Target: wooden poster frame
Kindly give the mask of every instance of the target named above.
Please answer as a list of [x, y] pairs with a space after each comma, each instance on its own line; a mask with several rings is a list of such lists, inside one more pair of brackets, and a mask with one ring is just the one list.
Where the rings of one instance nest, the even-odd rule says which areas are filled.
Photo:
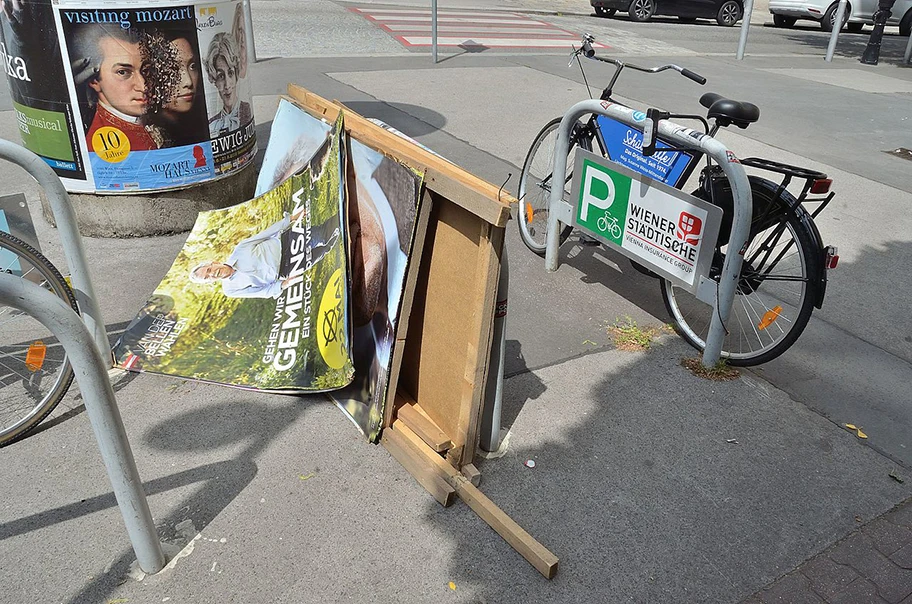
[[424, 174], [425, 186], [416, 221], [416, 230], [405, 281], [389, 379], [381, 442], [437, 501], [448, 506], [456, 496], [463, 500], [548, 579], [555, 575], [559, 561], [477, 489], [479, 474], [474, 464], [493, 334], [493, 321], [505, 227], [510, 218], [512, 196], [428, 150], [381, 127], [336, 102], [329, 101], [297, 85], [288, 84], [288, 100], [312, 115], [333, 123], [342, 111], [345, 134]]

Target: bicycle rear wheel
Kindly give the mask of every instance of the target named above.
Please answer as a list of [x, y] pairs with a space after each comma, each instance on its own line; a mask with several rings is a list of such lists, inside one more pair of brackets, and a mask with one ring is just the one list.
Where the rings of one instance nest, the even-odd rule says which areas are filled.
[[[526, 157], [520, 178], [518, 196], [519, 204], [517, 220], [521, 237], [525, 245], [532, 251], [541, 256], [545, 255], [554, 154], [554, 150], [561, 118], [556, 118], [544, 126], [535, 139]], [[592, 151], [592, 140], [581, 133], [582, 125], [573, 132], [567, 164], [567, 172], [564, 181], [564, 199], [569, 200], [572, 175], [576, 147], [580, 147], [588, 151]], [[561, 232], [559, 241], [562, 245], [572, 232], [572, 226], [566, 226]]]
[[[751, 178], [755, 214], [731, 313], [725, 325], [727, 332], [722, 349], [722, 357], [734, 366], [752, 366], [768, 362], [785, 352], [798, 338], [807, 324], [820, 289], [820, 254], [810, 227], [811, 218], [787, 190], [765, 216], [762, 209], [769, 207], [775, 197], [777, 186], [769, 181]], [[662, 293], [666, 308], [673, 318], [678, 332], [690, 344], [702, 352], [715, 308], [699, 300], [688, 291], [663, 279]], [[710, 277], [718, 281], [727, 250], [727, 245], [716, 250]]]
[[[23, 311], [0, 305], [0, 385], [0, 448], [21, 438], [38, 425], [60, 402], [72, 382], [74, 375], [64, 350], [49, 329]], [[17, 275], [41, 286], [63, 299], [78, 313], [78, 309], [71, 290], [55, 267], [42, 255], [26, 243], [4, 232], [0, 232], [0, 271]]]

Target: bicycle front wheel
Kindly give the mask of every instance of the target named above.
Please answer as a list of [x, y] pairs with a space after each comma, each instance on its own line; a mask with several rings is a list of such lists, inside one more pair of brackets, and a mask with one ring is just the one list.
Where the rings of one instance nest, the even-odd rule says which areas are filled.
[[[521, 237], [525, 245], [532, 251], [541, 256], [545, 255], [553, 166], [554, 150], [561, 118], [556, 118], [547, 124], [538, 134], [529, 150], [520, 176], [518, 196], [519, 204], [517, 220]], [[573, 167], [575, 158], [575, 151], [578, 147], [592, 151], [592, 139], [582, 134], [582, 124], [572, 134], [566, 174], [564, 180], [564, 199], [569, 201]], [[564, 244], [572, 230], [572, 226], [565, 226], [560, 234], [559, 243]]]
[[[768, 362], [785, 352], [798, 338], [807, 324], [820, 288], [820, 270], [819, 251], [810, 227], [811, 218], [792, 195], [783, 191], [782, 198], [768, 211], [755, 209], [751, 232], [730, 316], [725, 324], [727, 334], [723, 342], [722, 357], [735, 366], [752, 366]], [[663, 279], [662, 294], [667, 310], [673, 318], [678, 332], [690, 344], [702, 352], [715, 308], [699, 300], [688, 291]], [[777, 186], [767, 181], [751, 178], [754, 208], [768, 208], [773, 202]], [[710, 277], [718, 281], [727, 248], [723, 246], [716, 250]]]
[[[49, 329], [26, 313], [8, 306], [0, 306], [0, 324], [2, 328], [0, 339], [0, 448], [21, 438], [38, 425], [60, 402], [71, 383], [74, 375], [64, 350]], [[63, 299], [78, 313], [77, 305], [71, 290], [55, 267], [39, 252], [24, 242], [4, 232], [0, 232], [0, 270], [32, 281]]]

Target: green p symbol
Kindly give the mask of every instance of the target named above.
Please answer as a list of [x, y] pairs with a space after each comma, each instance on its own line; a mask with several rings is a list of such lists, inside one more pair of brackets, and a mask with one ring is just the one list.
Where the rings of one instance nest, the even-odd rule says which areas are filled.
[[587, 162], [584, 166], [583, 185], [581, 189], [580, 212], [580, 222], [589, 222], [589, 207], [594, 206], [602, 210], [607, 210], [615, 200], [615, 186], [609, 175], [596, 168], [596, 166]]

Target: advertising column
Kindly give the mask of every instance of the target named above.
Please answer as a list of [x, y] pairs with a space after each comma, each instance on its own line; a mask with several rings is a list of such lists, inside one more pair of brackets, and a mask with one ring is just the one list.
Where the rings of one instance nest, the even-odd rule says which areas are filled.
[[176, 2], [95, 2], [73, 0], [21, 3], [22, 9], [6, 9], [19, 3], [2, 0], [3, 52], [25, 146], [42, 156], [57, 171], [69, 191], [103, 193], [160, 191], [200, 183], [236, 172], [254, 158], [256, 145], [249, 84], [245, 24], [239, 0], [198, 5]]
[[81, 128], [77, 123], [78, 118], [72, 107], [65, 82], [64, 65], [52, 8], [50, 0], [23, 1], [1, 0], [0, 9], [0, 55], [6, 74], [19, 129], [24, 146], [44, 159], [60, 177], [77, 186], [85, 186], [86, 174], [80, 150]]

